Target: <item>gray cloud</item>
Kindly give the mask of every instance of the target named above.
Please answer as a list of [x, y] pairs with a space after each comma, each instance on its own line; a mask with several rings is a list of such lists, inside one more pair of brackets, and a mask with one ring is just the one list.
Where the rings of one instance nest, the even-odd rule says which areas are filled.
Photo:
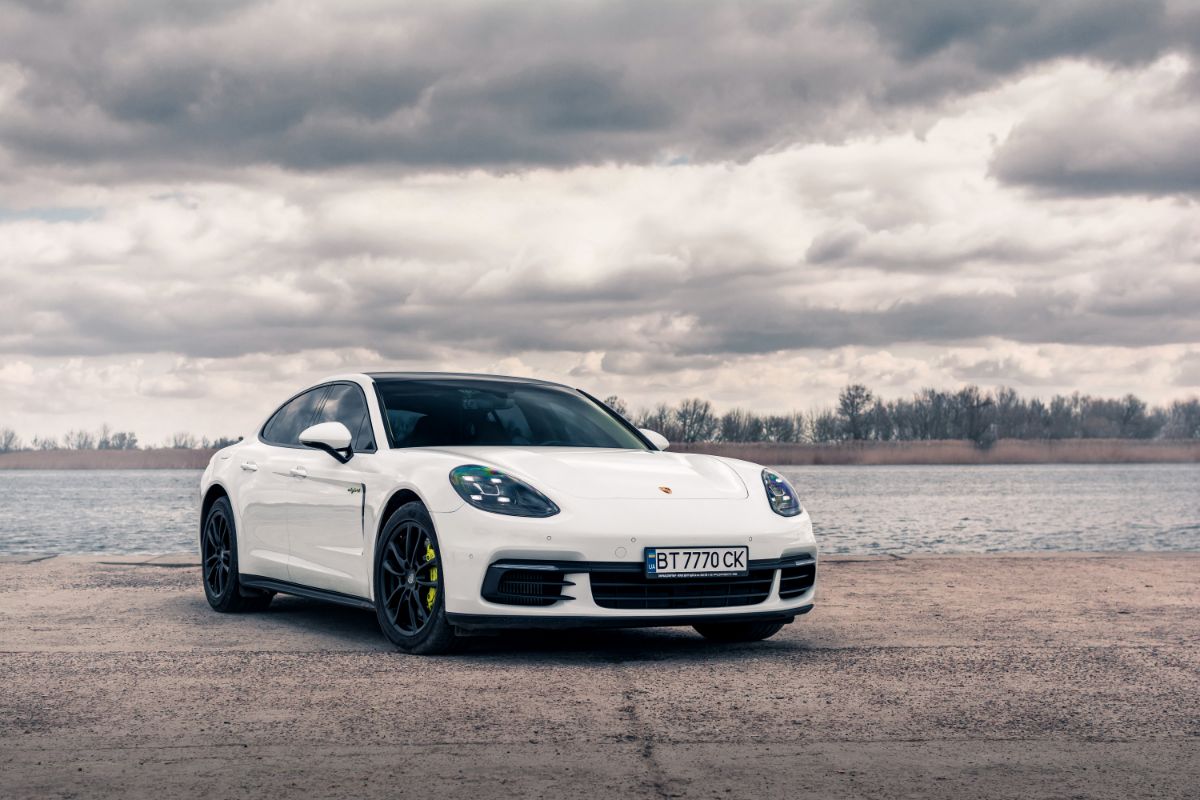
[[1200, 7], [1175, 0], [1045, 3], [1023, 0], [932, 2], [626, 2], [405, 4], [358, 0], [299, 11], [290, 4], [249, 0], [0, 2], [0, 398], [26, 415], [95, 412], [146, 397], [145, 410], [176, 402], [183, 416], [292, 385], [322, 372], [386, 363], [424, 368], [530, 372], [627, 390], [636, 402], [693, 392], [740, 404], [750, 394], [785, 409], [804, 391], [829, 400], [848, 378], [902, 390], [966, 380], [1070, 388], [1195, 386], [1200, 250], [1192, 196], [1200, 187]]
[[46, 356], [89, 355], [167, 351], [191, 357], [232, 357], [254, 352], [284, 353], [317, 348], [371, 347], [387, 359], [410, 359], [448, 348], [486, 358], [525, 352], [608, 352], [602, 368], [620, 374], [661, 371], [668, 362], [681, 369], [711, 366], [725, 357], [848, 346], [884, 347], [904, 342], [952, 346], [995, 338], [1024, 343], [1140, 347], [1200, 341], [1200, 280], [1162, 276], [1155, 291], [1122, 291], [1115, 280], [1110, 291], [1088, 292], [1040, 289], [1035, 279], [1015, 292], [926, 290], [915, 297], [851, 309], [800, 299], [813, 279], [806, 273], [762, 264], [726, 264], [722, 270], [688, 263], [669, 275], [653, 268], [629, 269], [567, 289], [555, 287], [553, 277], [532, 272], [512, 275], [495, 289], [480, 289], [488, 274], [482, 272], [465, 284], [445, 284], [437, 278], [451, 267], [428, 263], [414, 279], [389, 280], [392, 261], [343, 269], [317, 263], [257, 265], [261, 274], [273, 276], [272, 300], [266, 303], [254, 278], [235, 269], [229, 278], [180, 284], [172, 276], [144, 277], [137, 289], [109, 274], [38, 282], [35, 297], [22, 290], [0, 299], [0, 313], [10, 323], [0, 337], [0, 351]]
[[904, 62], [922, 62], [947, 55], [982, 72], [1005, 74], [1034, 63], [1065, 57], [1083, 57], [1115, 64], [1134, 64], [1157, 57], [1165, 46], [1176, 41], [1172, 26], [1178, 18], [1187, 16], [1185, 3], [1170, 4], [1161, 0], [1071, 0], [1047, 4], [1038, 0], [1008, 0], [1004, 2], [937, 0], [915, 3], [898, 3], [885, 0], [868, 0], [851, 6], [878, 30], [884, 43]]
[[[849, 345], [877, 347], [903, 343], [954, 345], [995, 337], [1023, 343], [1050, 343], [1080, 345], [1146, 346], [1200, 341], [1200, 323], [1183, 300], [1169, 309], [1157, 308], [1134, 313], [1127, 309], [1116, 311], [1079, 295], [1026, 289], [1015, 295], [992, 293], [964, 294], [935, 294], [874, 309], [853, 311], [818, 307], [805, 308], [772, 303], [769, 297], [743, 298], [743, 313], [724, 315], [723, 310], [709, 309], [698, 317], [702, 321], [697, 336], [681, 349], [685, 352], [759, 353], [807, 348], [828, 349]], [[1190, 301], [1200, 301], [1200, 290], [1193, 286]]]
[[[1140, 4], [1110, 3], [1092, 7], [1093, 13], [1056, 26], [1059, 36], [1044, 40], [1057, 46], [1057, 54], [1101, 60], [1113, 67], [1131, 67], [1170, 52], [1187, 58], [1174, 79], [1140, 80], [1135, 72], [1118, 70], [1104, 89], [1064, 95], [1059, 102], [1022, 121], [999, 148], [992, 163], [992, 175], [1003, 181], [1058, 195], [1171, 194], [1200, 192], [1200, 155], [1194, 144], [1200, 134], [1200, 73], [1195, 66], [1200, 49], [1200, 8], [1196, 4], [1147, 2]], [[1062, 6], [1046, 3], [1035, 17], [1060, 17]]]
[[1068, 100], [1065, 108], [1023, 122], [997, 151], [991, 173], [1006, 183], [1025, 185], [1056, 194], [1076, 195], [1200, 193], [1200, 101], [1179, 91], [1166, 91], [1162, 95], [1125, 102], [1112, 97], [1081, 104]]
[[0, 54], [21, 71], [23, 85], [0, 118], [0, 144], [17, 158], [120, 178], [168, 177], [263, 163], [304, 170], [379, 164], [410, 168], [516, 168], [616, 161], [646, 163], [665, 158], [742, 159], [797, 141], [842, 141], [849, 136], [910, 125], [940, 99], [986, 87], [1031, 65], [1066, 56], [1117, 65], [1140, 64], [1173, 49], [1197, 48], [1181, 6], [1146, 0], [1044, 4], [1030, 0], [912, 5], [888, 2], [719, 4], [690, 2], [533, 4], [455, 3], [399, 7], [368, 2], [340, 3], [317, 19], [280, 3], [127, 2], [9, 5], [0, 37]]

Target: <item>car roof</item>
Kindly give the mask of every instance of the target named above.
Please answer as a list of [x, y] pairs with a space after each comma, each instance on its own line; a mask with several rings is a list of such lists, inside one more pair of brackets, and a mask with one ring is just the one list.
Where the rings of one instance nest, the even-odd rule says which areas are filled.
[[484, 374], [435, 372], [372, 372], [364, 374], [373, 380], [401, 381], [408, 380], [416, 381], [427, 380], [483, 380], [493, 382], [538, 385], [553, 386], [567, 388], [562, 384], [536, 379], [511, 376]]

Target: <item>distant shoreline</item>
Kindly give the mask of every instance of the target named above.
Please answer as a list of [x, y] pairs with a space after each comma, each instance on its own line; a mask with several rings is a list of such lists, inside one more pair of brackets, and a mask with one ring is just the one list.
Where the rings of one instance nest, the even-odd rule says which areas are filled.
[[22, 451], [0, 454], [0, 470], [67, 469], [72, 470], [126, 469], [205, 469], [215, 449], [153, 448], [133, 450], [68, 450]]
[[673, 444], [673, 451], [706, 453], [780, 466], [839, 465], [940, 465], [1134, 463], [1200, 463], [1200, 441], [1175, 440], [1080, 439], [1045, 440], [1005, 439], [985, 449], [964, 440], [942, 440], [889, 442], [869, 441], [827, 444], [732, 443]]
[[[1168, 440], [1067, 439], [1063, 440], [1001, 440], [984, 450], [967, 441], [953, 440], [886, 442], [871, 441], [830, 444], [733, 443], [673, 444], [672, 452], [706, 453], [780, 466], [837, 465], [931, 465], [1093, 463], [1200, 463], [1200, 441]], [[138, 450], [67, 450], [25, 451], [0, 454], [0, 470], [71, 469], [204, 469], [215, 450], [159, 448]]]

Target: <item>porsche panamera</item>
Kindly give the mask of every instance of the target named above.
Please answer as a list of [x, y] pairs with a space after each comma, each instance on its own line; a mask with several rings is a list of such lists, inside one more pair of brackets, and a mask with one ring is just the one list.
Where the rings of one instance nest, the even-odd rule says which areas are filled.
[[817, 550], [809, 515], [785, 477], [758, 464], [708, 455], [667, 452], [669, 442], [657, 432], [639, 429], [584, 391], [533, 379], [433, 373], [373, 373], [334, 376], [299, 391], [270, 415], [254, 435], [215, 453], [201, 479], [200, 549], [204, 590], [211, 607], [222, 612], [264, 610], [279, 592], [374, 610], [384, 635], [405, 653], [432, 654], [450, 651], [461, 637], [506, 628], [689, 626], [715, 642], [755, 641], [769, 637], [813, 607]]

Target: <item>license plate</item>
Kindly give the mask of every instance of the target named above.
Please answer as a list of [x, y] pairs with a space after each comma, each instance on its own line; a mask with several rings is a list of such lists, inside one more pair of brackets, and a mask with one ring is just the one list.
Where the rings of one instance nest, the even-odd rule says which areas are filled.
[[728, 577], [748, 575], [748, 547], [744, 546], [728, 547], [696, 547], [644, 548], [645, 575], [649, 578]]

